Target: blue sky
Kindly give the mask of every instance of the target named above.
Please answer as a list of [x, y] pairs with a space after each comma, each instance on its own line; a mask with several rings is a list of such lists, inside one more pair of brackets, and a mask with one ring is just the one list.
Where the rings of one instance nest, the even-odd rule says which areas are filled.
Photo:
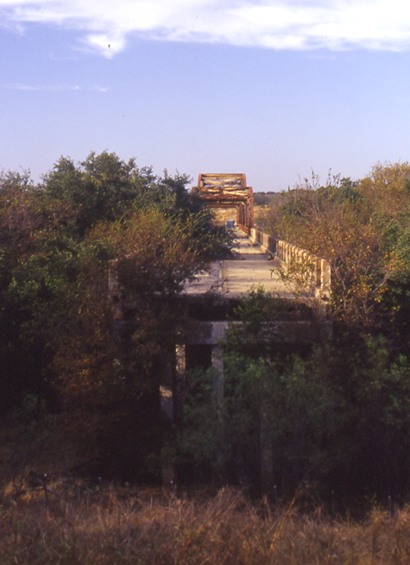
[[200, 172], [245, 172], [254, 190], [280, 190], [292, 187], [313, 171], [325, 180], [329, 171], [356, 179], [367, 175], [377, 162], [410, 161], [410, 4], [403, 0], [219, 0], [118, 0], [114, 3], [92, 0], [0, 0], [0, 171], [30, 169], [35, 180], [48, 171], [62, 154], [80, 162], [92, 151], [112, 150], [124, 159], [135, 157], [139, 166], [152, 165], [156, 173], [187, 173], [195, 179]]

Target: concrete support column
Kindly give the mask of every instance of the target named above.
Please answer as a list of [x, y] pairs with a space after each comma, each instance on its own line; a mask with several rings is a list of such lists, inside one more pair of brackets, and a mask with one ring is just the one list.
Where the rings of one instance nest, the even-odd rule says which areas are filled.
[[321, 259], [321, 289], [323, 297], [330, 297], [331, 293], [331, 269], [330, 265], [328, 261]]
[[222, 404], [224, 396], [223, 365], [223, 349], [220, 345], [216, 345], [212, 347], [212, 366], [216, 374], [214, 384], [215, 391], [218, 403]]
[[176, 371], [178, 375], [184, 375], [186, 370], [186, 346], [184, 345], [178, 344], [175, 349], [176, 355]]
[[177, 344], [175, 348], [175, 375], [173, 381], [172, 391], [173, 395], [173, 408], [174, 422], [179, 419], [181, 412], [184, 394], [186, 366], [186, 346], [183, 344]]
[[273, 467], [273, 459], [272, 432], [270, 418], [262, 411], [260, 414], [260, 474], [261, 486], [265, 491], [270, 492], [273, 487], [272, 483]]
[[320, 288], [321, 274], [321, 261], [316, 256], [315, 259], [314, 263], [315, 267], [315, 271], [314, 274], [315, 286], [316, 288]]

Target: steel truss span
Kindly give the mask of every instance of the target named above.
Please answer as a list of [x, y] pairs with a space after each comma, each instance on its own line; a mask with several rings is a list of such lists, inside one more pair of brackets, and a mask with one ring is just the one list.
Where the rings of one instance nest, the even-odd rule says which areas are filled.
[[252, 187], [247, 186], [246, 177], [245, 173], [201, 173], [198, 177], [198, 185], [191, 189], [201, 197], [214, 212], [216, 221], [220, 223], [225, 223], [234, 221], [248, 232], [253, 226], [254, 212], [253, 214], [254, 202]]

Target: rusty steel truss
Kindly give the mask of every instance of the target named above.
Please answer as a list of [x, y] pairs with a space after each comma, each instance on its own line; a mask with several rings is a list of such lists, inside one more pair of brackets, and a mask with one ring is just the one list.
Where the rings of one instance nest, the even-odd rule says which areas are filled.
[[253, 227], [253, 217], [254, 200], [252, 187], [247, 186], [245, 173], [200, 173], [198, 179], [198, 185], [191, 189], [200, 196], [207, 204], [210, 209], [215, 210], [234, 209], [236, 214], [235, 222], [247, 231]]

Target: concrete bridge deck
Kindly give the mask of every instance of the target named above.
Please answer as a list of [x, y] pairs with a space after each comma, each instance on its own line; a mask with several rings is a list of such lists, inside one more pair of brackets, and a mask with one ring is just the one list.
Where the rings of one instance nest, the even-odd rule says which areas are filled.
[[216, 293], [231, 298], [239, 297], [247, 293], [252, 289], [262, 287], [265, 291], [274, 293], [277, 297], [294, 299], [296, 295], [301, 296], [300, 290], [281, 279], [277, 266], [271, 255], [263, 252], [259, 245], [253, 243], [245, 233], [237, 229], [235, 233], [234, 248], [234, 254], [233, 258], [212, 262], [208, 270], [197, 275], [193, 281], [188, 284], [185, 290], [187, 295], [199, 295], [209, 293]]

